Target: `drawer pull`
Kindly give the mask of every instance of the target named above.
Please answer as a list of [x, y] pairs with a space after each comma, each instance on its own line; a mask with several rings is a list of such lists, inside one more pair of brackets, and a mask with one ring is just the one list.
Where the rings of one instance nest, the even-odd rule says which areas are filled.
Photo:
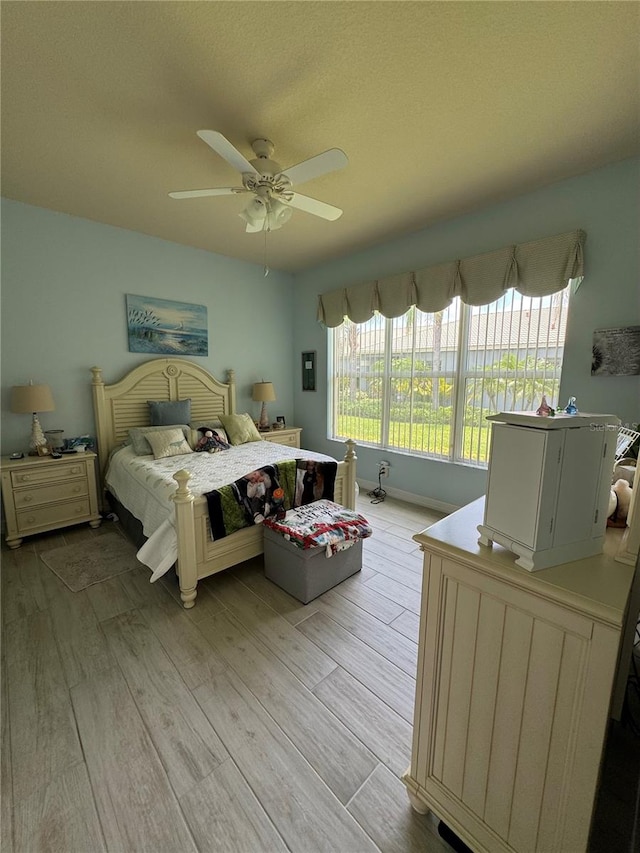
[[34, 516], [31, 516], [27, 518], [28, 523], [34, 523], [36, 519], [35, 518]]
[[26, 503], [28, 503], [32, 501], [33, 499], [34, 498], [30, 495], [27, 495], [23, 497], [23, 501]]
[[20, 482], [29, 482], [30, 480], [30, 476], [25, 474], [21, 475], [19, 475], [17, 479]]
[[75, 474], [80, 473], [82, 469], [78, 466], [75, 466], [71, 468], [71, 473]]
[[74, 493], [78, 493], [82, 491], [81, 487], [79, 486], [77, 486], [73, 489]]
[[76, 514], [83, 514], [83, 507], [79, 506], [81, 507], [77, 507], [75, 511]]

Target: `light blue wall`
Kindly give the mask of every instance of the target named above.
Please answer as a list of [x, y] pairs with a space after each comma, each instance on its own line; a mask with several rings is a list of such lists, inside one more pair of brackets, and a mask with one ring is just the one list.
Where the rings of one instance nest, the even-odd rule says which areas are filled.
[[[342, 457], [343, 447], [327, 437], [327, 334], [316, 321], [316, 294], [330, 289], [577, 228], [587, 231], [585, 258], [587, 275], [570, 308], [561, 400], [575, 394], [582, 410], [613, 412], [628, 424], [640, 420], [640, 377], [590, 377], [590, 356], [593, 329], [640, 324], [640, 267], [638, 254], [640, 161], [631, 159], [423, 230], [293, 276], [272, 271], [266, 280], [260, 267], [131, 232], [10, 201], [2, 201], [2, 453], [25, 447], [30, 427], [27, 418], [7, 412], [10, 386], [32, 380], [51, 384], [58, 410], [41, 415], [43, 428], [63, 428], [68, 436], [93, 431], [89, 367], [98, 363], [110, 383], [147, 357], [128, 352], [124, 294], [135, 293], [208, 305], [210, 356], [196, 360], [221, 379], [229, 366], [237, 370], [238, 408], [259, 415], [249, 396], [252, 382], [263, 377], [274, 381], [278, 398], [269, 410], [304, 428], [304, 445]], [[359, 478], [374, 482], [379, 458], [392, 460], [389, 488], [459, 506], [484, 493], [487, 474], [470, 468], [359, 447]], [[318, 351], [318, 392], [301, 392], [300, 355], [305, 349]]]
[[278, 400], [270, 406], [269, 415], [284, 414], [288, 422], [293, 422], [292, 276], [274, 271], [265, 278], [261, 267], [108, 226], [11, 201], [2, 200], [2, 337], [1, 342], [2, 408], [2, 453], [26, 448], [30, 431], [30, 417], [8, 412], [11, 385], [35, 381], [51, 385], [57, 411], [40, 415], [43, 429], [62, 428], [67, 436], [94, 433], [90, 366], [101, 365], [106, 383], [115, 381], [149, 356], [128, 352], [125, 294], [130, 293], [203, 304], [208, 307], [209, 357], [192, 359], [224, 381], [227, 367], [236, 369], [239, 410], [259, 414], [258, 404], [251, 401], [251, 384], [264, 377], [274, 382]]
[[[318, 351], [318, 392], [302, 392], [299, 375], [296, 382], [295, 417], [309, 446], [337, 455], [341, 453], [340, 445], [327, 439], [327, 332], [315, 321], [317, 294], [344, 286], [462, 257], [483, 253], [508, 245], [581, 228], [587, 232], [585, 259], [586, 278], [570, 304], [560, 401], [574, 394], [582, 411], [616, 413], [627, 424], [640, 421], [640, 377], [590, 377], [592, 336], [593, 329], [640, 324], [640, 267], [638, 254], [640, 162], [633, 158], [423, 230], [317, 267], [295, 277], [295, 350], [298, 360], [302, 350]], [[485, 493], [486, 473], [460, 465], [417, 459], [402, 454], [358, 448], [358, 474], [367, 481], [376, 481], [378, 459], [387, 458], [392, 462], [391, 475], [384, 486], [459, 506]]]

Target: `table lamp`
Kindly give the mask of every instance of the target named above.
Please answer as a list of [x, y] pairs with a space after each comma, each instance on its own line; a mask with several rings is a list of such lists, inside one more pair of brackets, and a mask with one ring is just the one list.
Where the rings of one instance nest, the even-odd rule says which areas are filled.
[[34, 384], [32, 382], [28, 385], [13, 386], [11, 397], [11, 412], [22, 414], [32, 413], [32, 428], [29, 446], [29, 455], [39, 455], [38, 448], [46, 448], [47, 442], [39, 421], [37, 412], [55, 411], [54, 401], [50, 387], [45, 384]]
[[276, 398], [272, 382], [261, 381], [253, 384], [253, 388], [252, 399], [262, 403], [260, 418], [258, 426], [260, 430], [268, 430], [270, 427], [266, 404], [268, 402], [275, 401]]

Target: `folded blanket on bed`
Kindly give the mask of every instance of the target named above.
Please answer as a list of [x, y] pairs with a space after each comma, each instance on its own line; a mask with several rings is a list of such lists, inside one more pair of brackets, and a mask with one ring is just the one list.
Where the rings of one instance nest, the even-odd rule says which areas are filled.
[[336, 462], [295, 459], [261, 467], [243, 476], [233, 483], [205, 494], [208, 506], [212, 538], [218, 540], [240, 529], [261, 523], [265, 518], [275, 514], [280, 508], [287, 510], [323, 499], [333, 500], [337, 466]]

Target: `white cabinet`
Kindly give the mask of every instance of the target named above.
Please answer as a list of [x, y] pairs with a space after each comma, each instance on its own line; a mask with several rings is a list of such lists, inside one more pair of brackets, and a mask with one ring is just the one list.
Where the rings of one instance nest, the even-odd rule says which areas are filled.
[[483, 523], [478, 527], [481, 543], [487, 545], [498, 542], [518, 555], [517, 565], [533, 571], [602, 552], [619, 420], [613, 415], [593, 415], [541, 417], [531, 413], [503, 413], [491, 417], [492, 429], [486, 505]]
[[413, 537], [425, 553], [411, 768], [403, 776], [414, 809], [434, 812], [476, 853], [580, 853], [586, 851], [620, 641], [634, 570], [604, 553], [532, 573], [515, 566], [514, 555], [500, 546], [489, 548], [477, 543], [476, 526], [482, 517], [484, 499], [480, 499]]

